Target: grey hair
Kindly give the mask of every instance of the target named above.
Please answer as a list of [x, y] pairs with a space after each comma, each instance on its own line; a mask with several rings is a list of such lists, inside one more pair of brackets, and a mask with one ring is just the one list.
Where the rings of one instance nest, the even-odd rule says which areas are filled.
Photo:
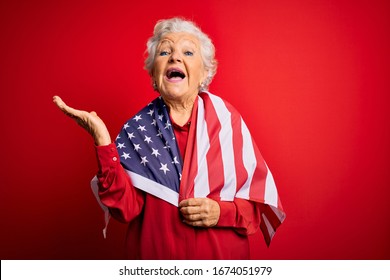
[[180, 18], [175, 17], [170, 19], [160, 20], [157, 22], [154, 28], [153, 36], [148, 39], [146, 52], [147, 56], [145, 60], [145, 64], [144, 68], [148, 71], [149, 75], [152, 76], [153, 67], [156, 53], [156, 49], [160, 41], [165, 35], [169, 33], [184, 32], [191, 34], [197, 37], [200, 42], [201, 55], [205, 66], [206, 70], [208, 70], [208, 74], [206, 79], [201, 86], [200, 90], [207, 90], [213, 78], [216, 73], [217, 66], [217, 62], [215, 58], [215, 48], [210, 38], [204, 33], [201, 30], [194, 22]]

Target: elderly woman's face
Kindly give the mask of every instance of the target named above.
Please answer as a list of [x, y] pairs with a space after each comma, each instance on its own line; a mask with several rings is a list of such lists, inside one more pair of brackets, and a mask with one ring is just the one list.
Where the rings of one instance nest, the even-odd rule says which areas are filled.
[[198, 94], [200, 84], [204, 81], [207, 76], [207, 72], [204, 66], [200, 50], [200, 42], [195, 36], [184, 32], [178, 33], [170, 33], [163, 37], [157, 47], [153, 71], [153, 78], [156, 83], [158, 90], [162, 96], [171, 99], [176, 99], [178, 100]]

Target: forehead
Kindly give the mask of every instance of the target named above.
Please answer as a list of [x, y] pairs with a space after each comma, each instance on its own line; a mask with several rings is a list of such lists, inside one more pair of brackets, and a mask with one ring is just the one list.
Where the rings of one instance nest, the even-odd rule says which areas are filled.
[[200, 44], [199, 40], [196, 36], [189, 33], [183, 32], [176, 32], [174, 33], [169, 33], [163, 36], [160, 41], [159, 45], [166, 44], [188, 44], [193, 45], [199, 48]]

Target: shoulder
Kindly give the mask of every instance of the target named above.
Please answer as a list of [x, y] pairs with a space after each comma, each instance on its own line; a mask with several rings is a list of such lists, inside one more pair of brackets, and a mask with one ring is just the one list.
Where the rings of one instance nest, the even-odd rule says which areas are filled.
[[138, 121], [143, 119], [146, 117], [151, 118], [154, 114], [155, 110], [162, 107], [164, 105], [163, 102], [160, 97], [158, 97], [156, 98], [147, 104], [135, 114], [128, 119], [125, 123], [125, 125], [128, 124], [128, 125], [132, 123], [132, 124], [136, 125], [138, 122]]
[[241, 117], [240, 113], [237, 110], [232, 104], [223, 98], [219, 96], [209, 92], [200, 92], [199, 96], [205, 104], [205, 107], [212, 106], [216, 111], [221, 113], [222, 114], [230, 113], [232, 115], [236, 117]]

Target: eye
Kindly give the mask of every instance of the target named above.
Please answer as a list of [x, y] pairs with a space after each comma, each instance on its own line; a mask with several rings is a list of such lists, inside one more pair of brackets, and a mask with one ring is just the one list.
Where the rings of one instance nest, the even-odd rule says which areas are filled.
[[167, 51], [162, 51], [158, 54], [161, 56], [165, 56], [169, 55], [169, 52]]
[[189, 51], [185, 51], [184, 54], [187, 56], [193, 56], [193, 52]]

